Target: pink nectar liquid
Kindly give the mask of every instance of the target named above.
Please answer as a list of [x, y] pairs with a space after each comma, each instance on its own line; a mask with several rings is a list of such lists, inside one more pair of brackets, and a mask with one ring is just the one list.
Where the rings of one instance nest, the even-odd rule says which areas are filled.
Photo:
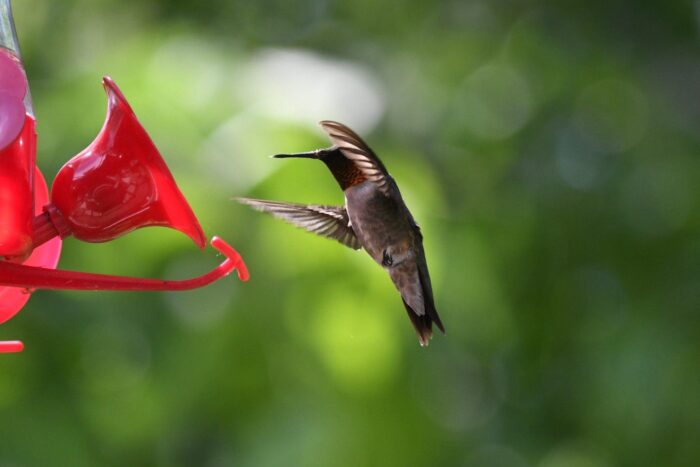
[[0, 48], [0, 258], [15, 260], [23, 260], [32, 251], [32, 222], [34, 211], [34, 173], [36, 149], [35, 119], [25, 111], [24, 100], [26, 92], [26, 76], [19, 60], [8, 50]]

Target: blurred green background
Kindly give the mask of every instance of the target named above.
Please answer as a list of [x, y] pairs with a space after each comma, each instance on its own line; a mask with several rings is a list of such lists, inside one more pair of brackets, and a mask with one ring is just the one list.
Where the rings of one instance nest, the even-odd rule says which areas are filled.
[[[222, 235], [244, 255], [253, 277], [246, 285], [231, 277], [200, 291], [177, 294], [38, 292], [19, 315], [0, 328], [1, 338], [25, 340], [25, 353], [0, 357], [0, 466], [449, 466], [526, 467], [696, 466], [700, 464], [700, 17], [699, 2], [546, 1], [252, 1], [34, 0], [14, 2], [15, 17], [39, 126], [38, 161], [48, 179], [100, 131], [106, 105], [99, 78], [106, 73], [114, 77], [163, 154], [208, 235]], [[322, 163], [270, 160], [270, 153], [311, 150], [329, 144], [315, 122], [333, 118], [354, 127], [385, 160], [422, 229], [438, 307], [448, 332], [422, 350], [387, 274], [365, 255], [308, 234], [229, 200], [233, 195], [340, 205], [344, 199]], [[150, 277], [181, 278], [201, 273], [221, 261], [210, 248], [202, 254], [178, 232], [153, 227], [99, 246], [65, 240], [61, 268]]]

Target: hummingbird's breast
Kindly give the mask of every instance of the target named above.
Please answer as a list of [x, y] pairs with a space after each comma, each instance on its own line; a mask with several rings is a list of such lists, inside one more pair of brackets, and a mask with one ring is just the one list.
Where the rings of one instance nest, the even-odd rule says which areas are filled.
[[346, 207], [353, 229], [364, 248], [377, 263], [382, 264], [386, 251], [409, 250], [412, 244], [411, 228], [405, 213], [405, 208], [398, 200], [385, 196], [371, 181], [365, 181], [345, 189]]

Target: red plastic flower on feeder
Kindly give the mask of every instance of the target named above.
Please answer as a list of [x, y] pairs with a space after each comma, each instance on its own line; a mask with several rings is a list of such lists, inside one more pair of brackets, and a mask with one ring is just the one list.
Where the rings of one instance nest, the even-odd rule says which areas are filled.
[[[34, 289], [109, 290], [185, 290], [201, 287], [227, 275], [237, 268], [239, 280], [248, 281], [249, 275], [241, 256], [221, 238], [213, 237], [210, 244], [227, 257], [218, 267], [196, 278], [177, 281], [113, 276], [55, 269], [61, 250], [61, 239], [71, 235], [86, 242], [107, 242], [142, 227], [161, 226], [177, 230], [188, 236], [202, 250], [206, 245], [204, 232], [157, 149], [116, 84], [107, 76], [103, 80], [108, 99], [107, 117], [100, 133], [88, 147], [65, 164], [55, 178], [50, 199], [44, 178], [35, 165], [36, 142], [35, 123], [27, 90], [26, 77], [17, 52], [8, 0], [0, 0], [1, 21], [11, 26], [10, 30], [0, 28], [0, 54], [0, 323], [10, 319], [24, 306]], [[22, 351], [23, 345], [18, 341], [0, 341], [0, 353]]]
[[54, 181], [51, 192], [52, 203], [44, 208], [45, 213], [34, 221], [34, 245], [40, 244], [47, 239], [59, 235], [63, 237], [70, 235], [87, 242], [104, 242], [112, 240], [137, 228], [149, 226], [166, 226], [182, 232], [191, 238], [198, 247], [203, 249], [206, 244], [205, 236], [194, 214], [180, 191], [161, 156], [119, 89], [111, 78], [105, 77], [103, 82], [108, 98], [108, 110], [104, 126], [95, 140], [84, 150], [74, 157], [61, 168]]

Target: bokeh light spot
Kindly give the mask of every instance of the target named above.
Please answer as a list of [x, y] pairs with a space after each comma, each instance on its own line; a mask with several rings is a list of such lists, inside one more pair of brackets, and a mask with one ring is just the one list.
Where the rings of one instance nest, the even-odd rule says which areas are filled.
[[259, 52], [252, 60], [247, 71], [246, 78], [242, 84], [243, 96], [257, 110], [270, 117], [315, 126], [320, 120], [333, 119], [349, 125], [361, 134], [371, 131], [379, 121], [383, 114], [385, 105], [382, 91], [378, 81], [370, 70], [356, 63], [329, 58], [307, 51], [284, 49], [267, 49]]
[[606, 156], [584, 138], [572, 127], [567, 127], [558, 134], [556, 142], [555, 151], [556, 162], [558, 171], [563, 181], [573, 188], [584, 191], [594, 189], [601, 181], [607, 161]]
[[574, 124], [581, 135], [602, 152], [616, 153], [626, 150], [641, 140], [648, 126], [649, 112], [647, 98], [640, 90], [631, 84], [624, 81], [614, 80], [602, 80], [591, 85], [582, 92], [578, 99], [574, 116]]
[[319, 355], [338, 384], [350, 391], [362, 394], [378, 391], [388, 383], [396, 374], [399, 358], [398, 345], [395, 333], [392, 329], [391, 322], [385, 314], [391, 311], [382, 307], [374, 306], [369, 297], [364, 297], [349, 289], [341, 288], [334, 288], [329, 290], [316, 308], [316, 319], [314, 325], [314, 335]]
[[538, 465], [538, 467], [607, 467], [611, 465], [601, 456], [592, 450], [572, 445], [562, 445], [557, 447], [547, 454], [544, 458]]
[[696, 189], [689, 173], [684, 169], [685, 165], [666, 159], [652, 163], [640, 164], [626, 178], [622, 183], [622, 195], [620, 201], [620, 208], [622, 217], [633, 230], [643, 235], [657, 235], [664, 234], [677, 229], [684, 225], [697, 201]]
[[172, 98], [192, 110], [203, 110], [215, 100], [220, 98], [226, 78], [226, 70], [224, 57], [217, 53], [217, 48], [197, 37], [178, 35], [167, 41], [154, 53], [147, 74], [156, 86], [168, 88], [172, 93]]
[[532, 116], [534, 104], [528, 83], [522, 73], [510, 65], [503, 63], [492, 63], [481, 67], [468, 77], [461, 94], [457, 99], [457, 116], [471, 133], [482, 138], [490, 140], [500, 140], [511, 136], [521, 129]]

